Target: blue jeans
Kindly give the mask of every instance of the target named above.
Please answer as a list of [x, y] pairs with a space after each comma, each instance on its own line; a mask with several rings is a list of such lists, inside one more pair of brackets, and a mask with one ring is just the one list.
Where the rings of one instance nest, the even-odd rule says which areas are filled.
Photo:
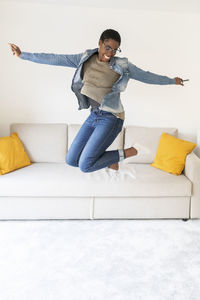
[[79, 167], [83, 172], [93, 172], [100, 169], [104, 168], [118, 162], [124, 158], [124, 153], [122, 149], [118, 150], [110, 151], [105, 151], [113, 142], [122, 129], [124, 121], [111, 113], [95, 108], [97, 109], [91, 110], [90, 114], [81, 127], [70, 147], [66, 156], [66, 163], [70, 165], [75, 167]]

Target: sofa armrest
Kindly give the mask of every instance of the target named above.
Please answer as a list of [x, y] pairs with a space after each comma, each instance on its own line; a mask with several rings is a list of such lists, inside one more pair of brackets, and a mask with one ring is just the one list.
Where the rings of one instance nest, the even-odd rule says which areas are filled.
[[191, 152], [191, 153], [187, 155], [185, 165], [184, 171], [184, 175], [192, 182], [192, 191], [191, 202], [190, 217], [193, 218], [200, 218], [200, 160], [194, 152]]

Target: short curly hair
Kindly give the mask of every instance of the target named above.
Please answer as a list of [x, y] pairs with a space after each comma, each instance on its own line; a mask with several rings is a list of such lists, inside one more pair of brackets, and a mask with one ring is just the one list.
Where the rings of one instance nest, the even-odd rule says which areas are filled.
[[120, 34], [116, 31], [112, 29], [108, 29], [104, 31], [103, 32], [100, 37], [100, 39], [103, 43], [104, 41], [104, 40], [108, 39], [112, 39], [118, 42], [120, 46], [121, 42], [121, 39]]

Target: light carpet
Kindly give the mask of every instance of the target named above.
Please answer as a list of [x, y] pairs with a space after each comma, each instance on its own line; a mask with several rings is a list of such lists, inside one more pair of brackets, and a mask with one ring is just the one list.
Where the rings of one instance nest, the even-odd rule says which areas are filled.
[[187, 222], [179, 220], [56, 220], [49, 221], [0, 221], [0, 300], [60, 300], [65, 299], [76, 300], [200, 300], [200, 220], [191, 220]]

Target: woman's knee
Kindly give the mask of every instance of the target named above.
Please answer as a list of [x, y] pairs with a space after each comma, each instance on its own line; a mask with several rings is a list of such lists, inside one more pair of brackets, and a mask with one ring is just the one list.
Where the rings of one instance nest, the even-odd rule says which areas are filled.
[[79, 167], [82, 172], [86, 173], [90, 172], [90, 168], [83, 164], [79, 165]]
[[74, 158], [67, 154], [65, 158], [66, 165], [67, 163], [68, 165], [78, 167], [78, 163]]
[[91, 172], [91, 170], [90, 170], [92, 165], [87, 161], [89, 160], [80, 160], [78, 165], [81, 171], [85, 173]]

